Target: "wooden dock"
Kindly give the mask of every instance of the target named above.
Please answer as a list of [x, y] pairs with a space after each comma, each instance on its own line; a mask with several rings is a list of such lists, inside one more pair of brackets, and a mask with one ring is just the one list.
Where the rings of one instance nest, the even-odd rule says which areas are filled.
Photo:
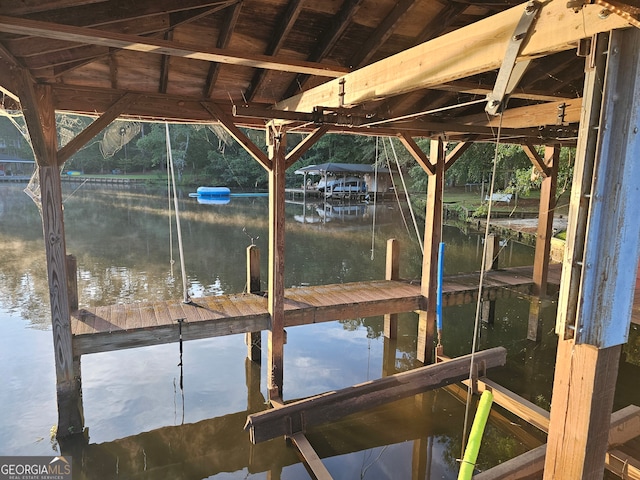
[[[85, 308], [72, 312], [71, 323], [74, 353], [78, 355], [159, 344], [179, 341], [181, 332], [183, 340], [205, 338], [266, 330], [270, 327], [267, 299], [264, 295], [247, 293], [195, 298], [188, 305], [179, 300]], [[427, 305], [418, 285], [402, 281], [379, 280], [366, 282], [290, 288], [285, 291], [285, 327], [379, 315], [423, 310]], [[483, 296], [490, 299], [529, 294], [532, 286], [532, 266], [526, 266], [486, 272]], [[469, 303], [477, 299], [479, 273], [473, 273], [446, 277], [443, 290], [443, 302], [445, 306]], [[550, 267], [549, 283], [559, 285], [560, 265]]]

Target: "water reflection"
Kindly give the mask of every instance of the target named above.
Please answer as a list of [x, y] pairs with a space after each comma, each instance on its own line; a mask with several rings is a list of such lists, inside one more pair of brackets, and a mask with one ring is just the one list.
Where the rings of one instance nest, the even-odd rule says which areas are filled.
[[[89, 355], [82, 358], [84, 407], [89, 436], [87, 443], [63, 446], [72, 453], [79, 478], [139, 477], [144, 478], [306, 478], [295, 453], [280, 440], [252, 446], [242, 428], [247, 414], [264, 408], [266, 372], [245, 367], [246, 346], [241, 335], [185, 342], [183, 355], [184, 389], [180, 390], [180, 351], [176, 344]], [[0, 423], [0, 450], [7, 453], [50, 454], [49, 430], [56, 420], [54, 359], [49, 330], [48, 292], [40, 216], [30, 199], [15, 185], [0, 186], [0, 324], [3, 340], [0, 359], [7, 384], [0, 391], [0, 402], [6, 415]], [[95, 306], [138, 301], [182, 298], [180, 272], [170, 261], [178, 259], [174, 227], [170, 230], [166, 192], [144, 189], [108, 190], [84, 186], [64, 201], [67, 250], [78, 257], [80, 306]], [[464, 405], [444, 389], [359, 415], [310, 431], [309, 438], [334, 478], [456, 478]], [[287, 204], [285, 278], [286, 287], [384, 278], [386, 239], [396, 237], [401, 243], [401, 277], [419, 280], [422, 256], [413, 233], [408, 233], [402, 221], [402, 209], [395, 204], [357, 205], [342, 212], [331, 206], [331, 217], [318, 215], [318, 205]], [[366, 318], [289, 329], [285, 355], [285, 395], [289, 400], [341, 388], [415, 366], [417, 315], [401, 314], [398, 340], [390, 347], [382, 337], [382, 317]], [[203, 204], [183, 193], [180, 205], [188, 285], [193, 296], [242, 292], [245, 288], [245, 248], [253, 241], [262, 249], [262, 271], [267, 272], [268, 207], [266, 198], [234, 198], [226, 205]], [[529, 301], [513, 298], [497, 301], [495, 325], [483, 327], [480, 347], [507, 346], [508, 366], [491, 372], [491, 378], [548, 409], [555, 353], [555, 303], [544, 303], [541, 343], [526, 341]], [[516, 455], [542, 439], [533, 429], [512, 424], [513, 418], [493, 418], [479, 459], [483, 469]], [[480, 236], [445, 226], [444, 234], [447, 245], [446, 274], [478, 270], [482, 254]], [[454, 356], [469, 352], [475, 305], [445, 308], [444, 353]], [[520, 265], [532, 263], [532, 249], [511, 241], [501, 251], [505, 264]], [[638, 392], [622, 390], [616, 403], [637, 400]], [[299, 222], [301, 216], [320, 220]]]

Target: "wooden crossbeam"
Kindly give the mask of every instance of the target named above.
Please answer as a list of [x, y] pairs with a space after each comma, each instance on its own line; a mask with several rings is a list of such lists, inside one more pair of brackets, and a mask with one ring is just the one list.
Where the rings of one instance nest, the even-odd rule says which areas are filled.
[[[298, 432], [304, 432], [306, 428], [334, 421], [347, 415], [460, 381], [468, 377], [471, 359], [470, 354], [444, 363], [433, 364], [332, 392], [326, 393], [286, 405], [281, 408], [266, 411], [248, 416], [245, 429], [250, 431], [252, 443], [259, 443], [283, 435], [290, 436]], [[488, 368], [504, 365], [506, 361], [506, 350], [502, 346], [476, 353], [474, 362], [483, 363]]]
[[58, 164], [61, 165], [75, 153], [81, 149], [85, 144], [99, 133], [105, 128], [131, 105], [135, 101], [136, 95], [130, 93], [126, 93], [119, 99], [97, 119], [94, 121], [58, 151], [57, 159]]

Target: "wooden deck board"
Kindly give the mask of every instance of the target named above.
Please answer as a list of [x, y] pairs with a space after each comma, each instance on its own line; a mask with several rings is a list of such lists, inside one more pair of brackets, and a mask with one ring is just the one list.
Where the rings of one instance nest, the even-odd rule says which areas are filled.
[[[252, 294], [232, 294], [194, 298], [192, 304], [184, 304], [179, 300], [174, 300], [140, 304], [119, 305], [83, 309], [73, 313], [72, 324], [76, 352], [82, 354], [178, 341], [177, 320], [184, 319], [183, 338], [192, 339], [256, 331], [268, 328], [269, 320], [266, 297]], [[424, 299], [421, 294], [420, 285], [399, 281], [376, 280], [376, 281], [290, 288], [285, 291], [285, 327], [330, 321], [412, 311], [424, 307]], [[484, 292], [495, 298], [530, 288], [532, 281], [532, 267], [518, 267], [513, 269], [486, 272]], [[468, 303], [477, 297], [478, 273], [445, 277], [444, 305]], [[559, 265], [552, 265], [550, 271], [561, 270]]]

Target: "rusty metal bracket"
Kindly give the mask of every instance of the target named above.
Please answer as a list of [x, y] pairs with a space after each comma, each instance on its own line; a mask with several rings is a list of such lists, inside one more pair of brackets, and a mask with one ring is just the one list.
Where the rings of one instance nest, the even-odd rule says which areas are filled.
[[541, 8], [541, 4], [533, 0], [528, 2], [511, 38], [506, 50], [505, 55], [496, 80], [493, 91], [487, 95], [487, 104], [484, 110], [491, 115], [497, 115], [504, 111], [509, 95], [515, 88], [522, 77], [530, 61], [525, 61], [517, 62], [517, 58], [520, 53], [524, 41], [528, 36]]

